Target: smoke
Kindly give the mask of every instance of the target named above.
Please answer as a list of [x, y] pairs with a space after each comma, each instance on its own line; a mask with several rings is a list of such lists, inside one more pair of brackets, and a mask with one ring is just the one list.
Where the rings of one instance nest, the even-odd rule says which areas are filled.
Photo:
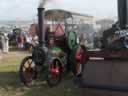
[[54, 0], [40, 0], [39, 4], [39, 8], [41, 8], [45, 7], [46, 4], [51, 2], [52, 1]]

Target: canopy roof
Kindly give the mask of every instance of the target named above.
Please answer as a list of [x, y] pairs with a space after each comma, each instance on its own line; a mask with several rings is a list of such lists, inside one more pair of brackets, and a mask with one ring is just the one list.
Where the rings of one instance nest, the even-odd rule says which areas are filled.
[[83, 14], [72, 12], [60, 9], [53, 9], [49, 10], [46, 10], [45, 13], [45, 18], [48, 20], [52, 20], [59, 21], [57, 20], [63, 21], [65, 19], [70, 18], [74, 16], [78, 16], [89, 17], [93, 18], [93, 16], [91, 16]]

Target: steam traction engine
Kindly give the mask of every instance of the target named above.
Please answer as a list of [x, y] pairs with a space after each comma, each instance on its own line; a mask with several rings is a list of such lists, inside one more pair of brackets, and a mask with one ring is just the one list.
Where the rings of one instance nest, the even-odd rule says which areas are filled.
[[118, 22], [117, 22], [109, 29], [104, 31], [103, 33], [103, 37], [101, 42], [102, 44], [102, 48], [99, 50], [85, 50], [82, 55], [84, 57], [82, 58], [81, 59], [81, 64], [83, 64], [83, 69], [82, 78], [80, 82], [82, 83], [81, 86], [83, 88], [88, 88], [104, 90], [115, 91], [128, 91], [128, 84], [127, 73], [128, 73], [127, 69], [128, 65], [127, 67], [128, 60], [127, 62], [128, 56], [128, 4], [128, 0], [118, 0]]
[[[47, 73], [49, 73], [45, 75], [47, 75], [47, 81], [50, 86], [54, 86], [58, 84], [62, 79], [62, 74], [67, 71], [71, 69], [70, 65], [72, 60], [70, 54], [75, 46], [76, 46], [76, 34], [73, 29], [73, 24], [70, 24], [70, 30], [67, 29], [68, 24], [65, 19], [69, 19], [73, 20], [72, 15], [70, 12], [62, 10], [51, 10], [45, 11], [44, 8], [38, 8], [38, 30], [39, 44], [33, 48], [32, 56], [28, 56], [22, 61], [19, 72], [20, 74], [20, 78], [21, 82], [25, 84], [26, 86], [30, 86], [32, 84], [33, 80], [35, 80], [37, 76], [37, 73], [41, 71], [44, 66], [44, 65], [48, 66]], [[45, 27], [44, 20], [48, 20], [47, 19], [54, 22], [56, 26], [55, 30], [52, 33], [49, 29], [49, 26], [48, 28], [47, 26], [45, 31]], [[46, 31], [47, 31], [48, 32], [43, 32]], [[64, 29], [63, 27], [64, 25]], [[61, 33], [63, 34], [60, 34]], [[59, 34], [61, 35], [58, 35]]]

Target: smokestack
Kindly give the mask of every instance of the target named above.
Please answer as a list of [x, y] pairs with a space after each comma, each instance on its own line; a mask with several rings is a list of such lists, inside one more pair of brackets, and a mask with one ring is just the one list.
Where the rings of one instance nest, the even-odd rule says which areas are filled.
[[124, 28], [128, 27], [128, 0], [118, 0], [118, 16], [119, 24], [121, 28], [122, 29], [126, 29]]
[[39, 42], [40, 46], [43, 46], [43, 42], [45, 41], [44, 36], [45, 35], [44, 28], [44, 16], [45, 12], [44, 14], [45, 8], [38, 8], [38, 27], [39, 31], [38, 29]]

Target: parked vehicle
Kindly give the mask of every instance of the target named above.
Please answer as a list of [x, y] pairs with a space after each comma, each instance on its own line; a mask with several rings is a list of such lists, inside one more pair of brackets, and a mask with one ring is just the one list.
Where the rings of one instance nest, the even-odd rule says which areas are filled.
[[[44, 66], [48, 66], [48, 69], [45, 69], [48, 71], [46, 75], [47, 75], [47, 82], [50, 86], [54, 86], [58, 84], [59, 84], [63, 77], [63, 74], [66, 72], [71, 70], [72, 72], [72, 64], [74, 57], [72, 57], [74, 48], [77, 46], [77, 41], [76, 43], [77, 37], [77, 35], [75, 31], [75, 27], [73, 26], [78, 26], [72, 22], [76, 18], [73, 18], [73, 15], [84, 16], [82, 15], [63, 10], [58, 9], [48, 10], [46, 11], [42, 8], [38, 8], [38, 27], [39, 27], [37, 31], [38, 34], [39, 44], [33, 48], [32, 55], [25, 58], [22, 62], [19, 70], [21, 82], [28, 86], [32, 84], [33, 80], [35, 80], [37, 76], [37, 74]], [[46, 20], [47, 24], [44, 24], [43, 20]], [[71, 22], [67, 22], [68, 19]], [[44, 16], [44, 18], [41, 17]], [[50, 29], [51, 27], [52, 29], [52, 30]], [[54, 21], [54, 25], [53, 23]], [[46, 31], [45, 29], [46, 27]]]

